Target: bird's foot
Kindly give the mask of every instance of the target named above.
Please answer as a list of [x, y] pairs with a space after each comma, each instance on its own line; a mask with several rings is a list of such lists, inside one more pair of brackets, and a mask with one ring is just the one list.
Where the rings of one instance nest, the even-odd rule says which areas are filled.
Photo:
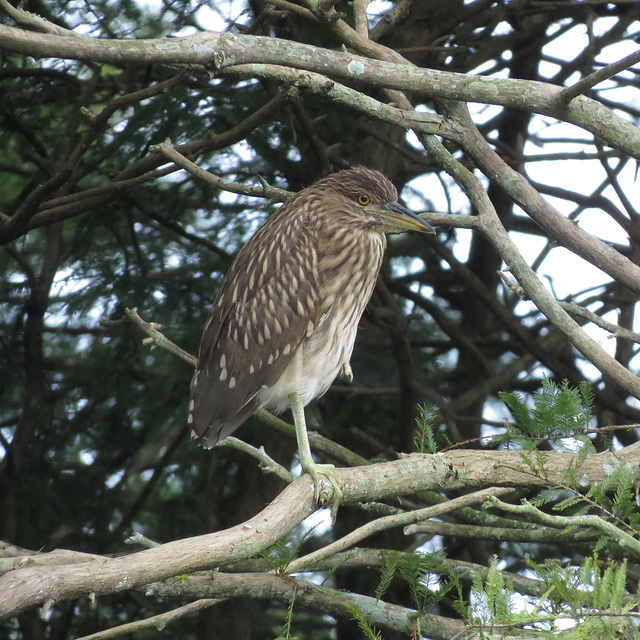
[[[312, 477], [314, 481], [314, 496], [316, 503], [323, 506], [331, 504], [332, 520], [335, 522], [337, 515], [338, 508], [342, 500], [343, 496], [337, 476], [335, 466], [331, 464], [317, 464], [316, 462], [303, 467], [303, 471], [309, 473]], [[324, 476], [331, 484], [331, 493], [326, 493], [320, 476]]]
[[344, 362], [340, 370], [339, 375], [347, 379], [349, 383], [353, 383], [353, 372], [350, 365], [349, 361]]

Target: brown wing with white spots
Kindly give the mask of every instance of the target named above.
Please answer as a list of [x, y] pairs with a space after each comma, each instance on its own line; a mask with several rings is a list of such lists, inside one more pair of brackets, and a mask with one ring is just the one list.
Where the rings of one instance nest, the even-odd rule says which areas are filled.
[[214, 303], [211, 316], [204, 330], [196, 371], [192, 381], [188, 420], [193, 436], [201, 440], [202, 446], [211, 447], [238, 428], [256, 407], [255, 397], [261, 388], [275, 384], [284, 371], [297, 347], [318, 322], [319, 299], [317, 237], [309, 215], [295, 213], [296, 197], [285, 205], [258, 231], [237, 256]]

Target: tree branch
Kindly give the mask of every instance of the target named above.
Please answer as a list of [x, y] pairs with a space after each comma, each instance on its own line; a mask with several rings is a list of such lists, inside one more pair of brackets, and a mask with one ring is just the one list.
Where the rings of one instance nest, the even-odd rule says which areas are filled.
[[608, 65], [583, 78], [572, 85], [563, 89], [559, 96], [560, 100], [568, 102], [581, 94], [585, 93], [596, 85], [610, 78], [620, 72], [640, 62], [640, 51], [637, 51], [616, 62]]
[[391, 528], [413, 524], [435, 517], [439, 517], [454, 510], [474, 504], [486, 501], [489, 496], [496, 496], [510, 493], [512, 489], [504, 487], [492, 487], [425, 508], [403, 513], [385, 516], [369, 522], [362, 526], [355, 529], [342, 538], [324, 547], [291, 562], [287, 568], [288, 573], [293, 573], [310, 569], [316, 563], [348, 549], [367, 537]]
[[224, 601], [224, 599], [207, 598], [198, 600], [172, 610], [141, 620], [121, 625], [99, 632], [77, 638], [76, 640], [106, 640], [145, 629], [152, 628], [156, 630], [163, 630], [168, 625], [186, 616]]
[[[119, 592], [198, 570], [214, 568], [249, 558], [275, 543], [315, 510], [313, 480], [306, 474], [291, 484], [265, 509], [244, 523], [223, 531], [171, 542], [128, 555], [67, 565], [38, 566], [38, 554], [25, 564], [36, 564], [9, 572], [0, 578], [0, 620], [36, 605], [68, 599]], [[413, 454], [396, 461], [353, 468], [336, 470], [344, 496], [343, 504], [408, 495], [425, 490], [475, 490], [490, 487], [543, 487], [561, 483], [567, 465], [575, 463], [577, 454], [551, 452], [546, 454], [544, 478], [540, 478], [524, 468], [520, 454], [512, 451], [482, 452], [467, 450], [434, 455]], [[580, 469], [580, 483], [584, 488], [607, 479], [612, 465], [628, 464], [640, 479], [640, 443], [615, 452], [587, 455]]]
[[0, 25], [0, 49], [35, 57], [73, 59], [115, 64], [165, 63], [170, 64], [198, 64], [221, 71], [241, 64], [253, 65], [251, 72], [259, 75], [264, 64], [273, 64], [316, 72], [325, 75], [371, 86], [407, 91], [437, 99], [445, 99], [492, 104], [548, 115], [584, 128], [608, 143], [640, 159], [640, 130], [597, 102], [580, 95], [566, 105], [559, 97], [564, 88], [534, 81], [485, 78], [376, 60], [271, 37], [208, 32], [182, 38], [125, 40], [78, 38], [28, 32], [18, 28]]
[[597, 515], [559, 516], [545, 513], [526, 500], [520, 505], [515, 505], [503, 502], [494, 496], [488, 499], [490, 503], [500, 509], [509, 513], [530, 515], [540, 522], [550, 526], [564, 529], [570, 527], [584, 527], [597, 529], [605, 535], [609, 536], [628, 552], [636, 561], [640, 558], [640, 542], [627, 532], [623, 531], [610, 522]]

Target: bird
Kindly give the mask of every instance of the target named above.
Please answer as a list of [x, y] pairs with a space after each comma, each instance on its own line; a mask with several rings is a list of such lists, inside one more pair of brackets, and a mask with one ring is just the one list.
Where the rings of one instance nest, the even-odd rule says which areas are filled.
[[352, 380], [350, 362], [359, 321], [372, 294], [387, 245], [386, 234], [410, 230], [434, 234], [432, 226], [398, 202], [398, 192], [390, 180], [378, 171], [359, 166], [327, 175], [288, 199], [245, 244], [231, 265], [219, 289], [203, 331], [196, 368], [191, 383], [187, 424], [194, 439], [209, 449], [235, 431], [259, 406], [280, 413], [291, 408], [295, 427], [301, 467], [313, 477], [316, 503], [321, 499], [321, 474], [328, 478], [332, 488], [324, 503], [331, 503], [336, 511], [342, 495], [334, 465], [314, 462], [309, 443], [303, 407], [324, 394], [340, 373]]

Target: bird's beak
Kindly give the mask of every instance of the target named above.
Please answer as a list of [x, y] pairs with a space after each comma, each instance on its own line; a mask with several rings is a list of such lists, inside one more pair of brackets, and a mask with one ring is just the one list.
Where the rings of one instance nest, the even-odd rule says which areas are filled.
[[378, 210], [386, 226], [396, 231], [401, 231], [408, 230], [432, 234], [436, 232], [429, 224], [412, 211], [397, 202], [391, 202], [382, 206]]

